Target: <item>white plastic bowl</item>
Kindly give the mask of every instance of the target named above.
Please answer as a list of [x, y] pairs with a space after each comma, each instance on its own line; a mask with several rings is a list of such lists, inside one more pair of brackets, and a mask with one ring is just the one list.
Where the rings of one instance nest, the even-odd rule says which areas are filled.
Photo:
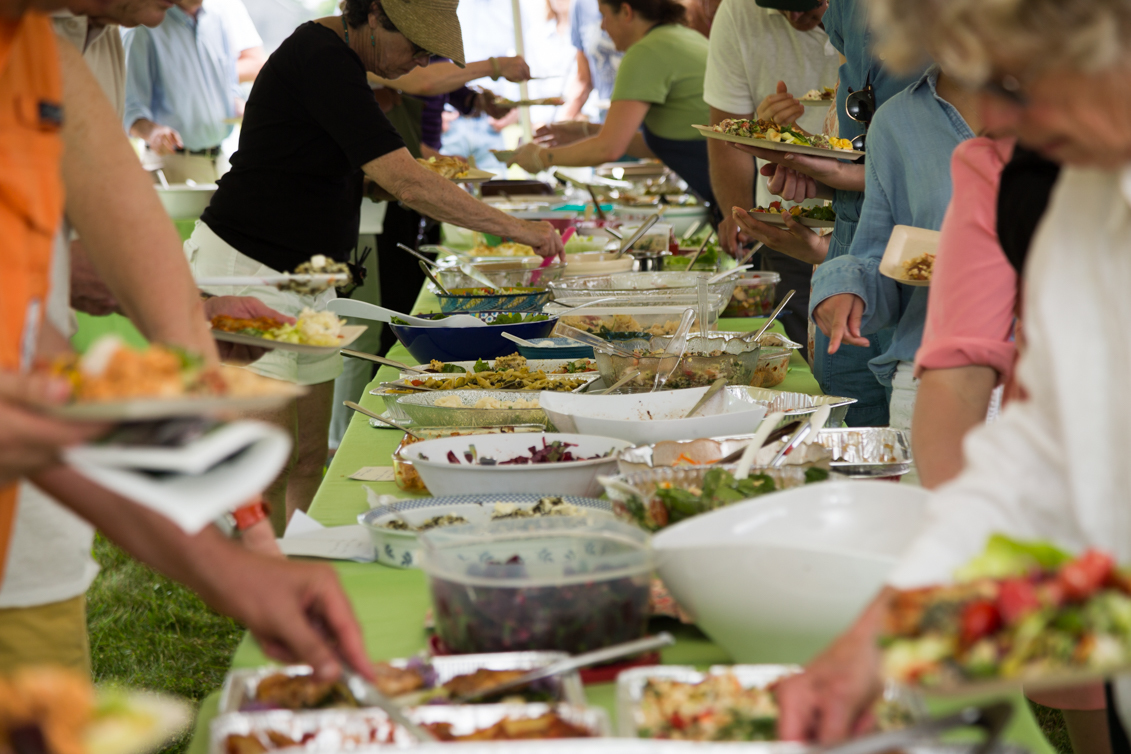
[[171, 218], [179, 219], [199, 217], [208, 205], [218, 186], [214, 184], [200, 184], [193, 186], [182, 184], [170, 184], [169, 189], [159, 186], [155, 187], [158, 195], [166, 211]]
[[738, 662], [805, 663], [845, 629], [876, 594], [899, 557], [924, 522], [929, 493], [921, 488], [882, 481], [852, 481], [815, 484], [769, 495], [695, 517], [665, 530], [653, 538], [659, 574], [677, 602], [694, 617], [696, 624]]
[[[595, 479], [599, 475], [615, 473], [618, 453], [632, 444], [623, 440], [580, 434], [528, 433], [448, 437], [416, 443], [403, 450], [402, 455], [412, 463], [433, 496], [491, 493], [523, 493], [596, 497], [602, 493], [602, 485]], [[542, 447], [543, 440], [548, 444], [556, 440], [577, 445], [569, 449], [575, 456], [587, 457], [605, 453], [610, 454], [599, 459], [553, 463], [494, 466], [470, 465], [463, 455], [471, 443], [475, 445], [478, 456], [500, 461], [528, 454], [530, 447]], [[454, 452], [461, 464], [448, 462], [448, 451]]]
[[692, 419], [681, 418], [692, 408], [709, 388], [701, 387], [660, 392], [623, 395], [601, 395], [540, 393], [540, 406], [559, 431], [619, 438], [638, 445], [668, 440], [691, 439], [755, 431], [766, 412], [765, 406], [756, 402], [744, 388], [729, 387], [717, 394]]

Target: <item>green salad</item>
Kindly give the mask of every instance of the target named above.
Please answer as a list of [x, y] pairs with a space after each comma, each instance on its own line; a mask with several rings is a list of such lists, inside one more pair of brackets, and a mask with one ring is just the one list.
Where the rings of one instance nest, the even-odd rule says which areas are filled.
[[[514, 312], [499, 313], [489, 325], [510, 325], [546, 321], [550, 318], [544, 314], [525, 314]], [[422, 317], [429, 317], [434, 321], [445, 319], [453, 315], [445, 313], [429, 313], [418, 315]], [[391, 323], [406, 326], [415, 326], [397, 317], [391, 317]]]

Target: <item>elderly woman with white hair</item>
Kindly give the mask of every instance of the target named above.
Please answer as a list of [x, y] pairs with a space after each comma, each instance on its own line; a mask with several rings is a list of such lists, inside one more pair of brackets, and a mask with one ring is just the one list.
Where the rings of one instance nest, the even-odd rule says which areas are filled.
[[[1112, 553], [1118, 563], [1131, 563], [1131, 463], [1131, 397], [1125, 385], [1131, 370], [1131, 295], [1131, 26], [1131, 3], [1126, 0], [877, 0], [873, 9], [889, 62], [909, 62], [925, 51], [981, 92], [981, 117], [988, 131], [1015, 134], [1020, 142], [1064, 166], [1027, 262], [1024, 292], [1026, 341], [1017, 374], [1029, 398], [1011, 403], [999, 421], [972, 432], [966, 440], [964, 473], [934, 494], [926, 524], [889, 577], [887, 586], [853, 624], [801, 674], [779, 684], [780, 735], [787, 739], [839, 740], [857, 728], [880, 687], [877, 640], [892, 590], [949, 582], [955, 569], [983, 550], [990, 534], [1050, 541], [1072, 552], [1094, 546]], [[1131, 685], [1115, 681], [1119, 718], [1131, 721]], [[1087, 369], [1064, 353], [1067, 342], [1088, 358]]]

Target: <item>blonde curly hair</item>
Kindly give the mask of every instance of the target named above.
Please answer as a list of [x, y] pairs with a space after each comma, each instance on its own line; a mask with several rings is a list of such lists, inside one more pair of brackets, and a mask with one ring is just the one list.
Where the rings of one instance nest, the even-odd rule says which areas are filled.
[[1061, 67], [1090, 73], [1112, 66], [1128, 55], [1125, 40], [1131, 40], [1131, 0], [870, 0], [871, 20], [879, 37], [877, 50], [892, 67], [909, 69], [928, 55], [950, 72], [972, 84], [982, 84], [1000, 64], [1030, 72]]

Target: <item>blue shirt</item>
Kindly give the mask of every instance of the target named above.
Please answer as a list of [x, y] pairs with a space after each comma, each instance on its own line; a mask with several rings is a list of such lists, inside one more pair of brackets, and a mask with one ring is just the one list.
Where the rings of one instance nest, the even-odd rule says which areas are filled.
[[[845, 110], [845, 102], [850, 89], [860, 91], [870, 82], [874, 90], [877, 108], [916, 80], [922, 73], [922, 69], [905, 76], [896, 75], [881, 65], [872, 53], [873, 41], [867, 18], [867, 3], [862, 0], [832, 0], [822, 20], [831, 43], [847, 60], [839, 69], [839, 85], [837, 93], [838, 132], [840, 137], [851, 139], [865, 132], [863, 124], [849, 118]], [[865, 196], [859, 192], [837, 189], [832, 205], [837, 214], [827, 259], [832, 259], [846, 253], [851, 244]]]
[[570, 9], [571, 44], [584, 54], [588, 62], [593, 86], [600, 100], [609, 101], [612, 95], [618, 69], [623, 54], [617, 51], [614, 43], [601, 26], [602, 21], [597, 0], [574, 0]]
[[123, 31], [127, 73], [126, 100], [124, 123], [126, 130], [140, 118], [171, 127], [179, 133], [186, 150], [192, 151], [216, 147], [231, 133], [232, 126], [223, 122], [235, 116], [235, 99], [240, 96], [236, 63], [239, 54], [226, 33], [221, 13], [206, 0], [194, 19], [176, 6], [169, 9], [163, 22], [155, 29], [141, 26]]
[[950, 161], [956, 145], [976, 135], [953, 106], [937, 96], [936, 88], [938, 69], [932, 67], [915, 83], [878, 109], [869, 131], [865, 197], [857, 229], [849, 253], [819, 266], [812, 279], [811, 312], [821, 301], [840, 293], [853, 293], [864, 300], [865, 310], [861, 324], [862, 335], [895, 326], [893, 341], [883, 353], [868, 364], [882, 384], [889, 385], [899, 361], [913, 361], [924, 329], [928, 288], [903, 285], [880, 274], [878, 267], [895, 224], [939, 230], [951, 197]]

